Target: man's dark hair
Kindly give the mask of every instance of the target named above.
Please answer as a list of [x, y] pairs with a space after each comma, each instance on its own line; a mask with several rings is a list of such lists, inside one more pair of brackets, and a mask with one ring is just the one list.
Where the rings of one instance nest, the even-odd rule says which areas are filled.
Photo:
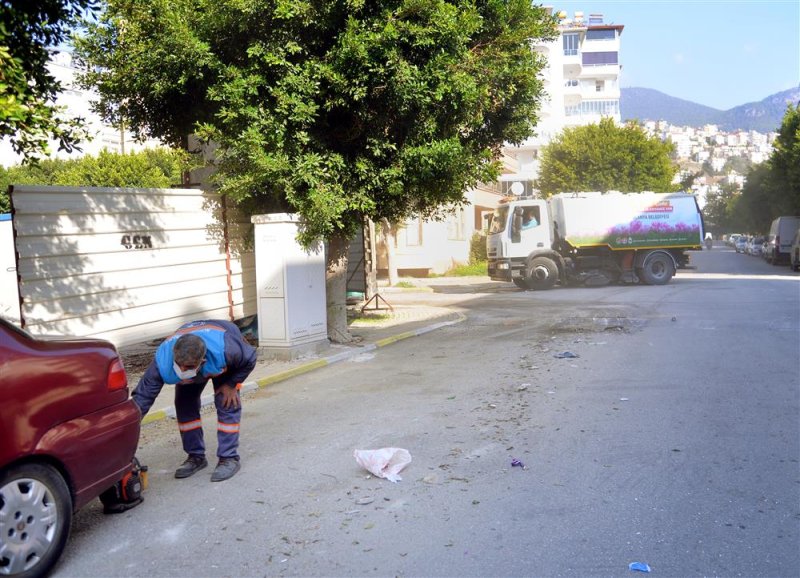
[[199, 337], [190, 333], [183, 335], [176, 340], [173, 349], [173, 353], [174, 361], [180, 366], [198, 366], [205, 355], [206, 351], [206, 346], [203, 340]]

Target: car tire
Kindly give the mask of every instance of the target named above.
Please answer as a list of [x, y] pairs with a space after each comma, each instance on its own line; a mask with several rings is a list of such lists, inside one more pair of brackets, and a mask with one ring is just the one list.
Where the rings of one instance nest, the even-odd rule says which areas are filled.
[[72, 519], [72, 499], [66, 482], [56, 469], [45, 464], [29, 463], [13, 467], [0, 474], [0, 535], [5, 546], [0, 553], [0, 575], [8, 575], [18, 578], [31, 578], [45, 575], [55, 565], [62, 553], [69, 535]]
[[637, 270], [637, 275], [644, 284], [649, 285], [665, 285], [671, 280], [675, 272], [674, 264], [669, 256], [663, 253], [653, 253], [646, 258], [641, 268]]

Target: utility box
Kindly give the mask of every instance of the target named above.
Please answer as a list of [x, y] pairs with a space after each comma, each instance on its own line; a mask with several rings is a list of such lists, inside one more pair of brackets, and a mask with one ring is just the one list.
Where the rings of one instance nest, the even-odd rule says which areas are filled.
[[255, 249], [259, 350], [269, 356], [285, 359], [291, 359], [305, 353], [318, 351], [328, 346], [324, 249], [321, 242], [307, 251], [296, 240], [300, 223], [299, 216], [293, 214], [277, 213], [251, 216], [251, 221], [255, 227]]

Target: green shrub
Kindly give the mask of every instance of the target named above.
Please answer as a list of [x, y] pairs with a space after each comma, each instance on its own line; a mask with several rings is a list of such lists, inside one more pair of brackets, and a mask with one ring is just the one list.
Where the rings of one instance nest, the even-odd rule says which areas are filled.
[[445, 273], [444, 276], [480, 276], [487, 275], [487, 263], [485, 260], [463, 265], [456, 265]]
[[87, 155], [72, 159], [44, 159], [33, 165], [19, 165], [6, 168], [0, 167], [0, 212], [8, 212], [10, 207], [7, 191], [9, 185], [46, 185], [112, 187], [167, 188], [181, 185], [182, 172], [190, 168], [192, 159], [189, 154], [183, 151], [163, 147], [133, 153], [121, 154], [103, 150], [96, 156]]
[[486, 235], [481, 231], [476, 231], [471, 238], [470, 245], [469, 262], [470, 264], [483, 263], [484, 265], [487, 260], [486, 241]]

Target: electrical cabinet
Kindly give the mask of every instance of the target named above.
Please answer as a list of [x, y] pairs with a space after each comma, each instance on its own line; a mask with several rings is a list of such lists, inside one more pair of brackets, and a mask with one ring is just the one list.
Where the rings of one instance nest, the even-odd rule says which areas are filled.
[[259, 346], [279, 353], [282, 349], [289, 352], [298, 348], [306, 350], [311, 346], [327, 343], [327, 325], [324, 248], [321, 242], [307, 250], [298, 243], [296, 238], [300, 224], [299, 216], [293, 214], [277, 213], [251, 216], [251, 221], [255, 227], [255, 249]]

